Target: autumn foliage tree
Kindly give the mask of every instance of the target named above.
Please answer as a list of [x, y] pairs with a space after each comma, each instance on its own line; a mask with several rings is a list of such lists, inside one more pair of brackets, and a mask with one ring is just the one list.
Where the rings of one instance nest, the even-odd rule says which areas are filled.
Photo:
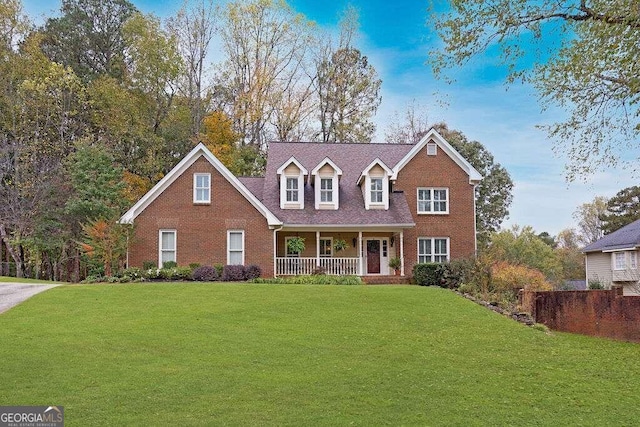
[[549, 135], [555, 139], [557, 148], [568, 155], [567, 175], [570, 180], [620, 162], [631, 170], [636, 170], [637, 159], [629, 159], [629, 151], [637, 149], [640, 132], [640, 65], [638, 43], [640, 36], [640, 11], [637, 0], [539, 0], [466, 0], [449, 2], [449, 7], [445, 12], [432, 6], [431, 19], [443, 43], [430, 53], [430, 62], [437, 76], [449, 75], [448, 70], [458, 70], [475, 57], [489, 51], [498, 52], [508, 71], [507, 82], [523, 79], [530, 81], [537, 87], [543, 107], [558, 106], [568, 112], [566, 119], [547, 127]]

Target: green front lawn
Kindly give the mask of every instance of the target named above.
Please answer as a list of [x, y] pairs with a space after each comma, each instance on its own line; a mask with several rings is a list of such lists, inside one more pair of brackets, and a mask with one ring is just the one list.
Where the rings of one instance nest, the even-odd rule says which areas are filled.
[[36, 296], [0, 316], [0, 405], [63, 405], [67, 425], [343, 425], [632, 425], [638, 423], [638, 397], [640, 393], [640, 345], [566, 334], [549, 334], [520, 325], [442, 289], [411, 286], [321, 286], [180, 283], [154, 284], [62, 286]]
[[24, 278], [20, 278], [5, 276], [0, 276], [0, 283], [12, 283], [35, 284], [56, 284], [59, 282], [54, 282], [50, 281], [34, 279]]

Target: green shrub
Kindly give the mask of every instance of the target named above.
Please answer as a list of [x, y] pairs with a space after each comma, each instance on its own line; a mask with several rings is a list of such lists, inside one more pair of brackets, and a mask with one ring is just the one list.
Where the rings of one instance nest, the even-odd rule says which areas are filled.
[[451, 289], [458, 289], [463, 284], [473, 280], [474, 275], [475, 259], [473, 258], [465, 258], [461, 259], [453, 260], [448, 263], [442, 265], [442, 286]]
[[162, 267], [164, 269], [169, 269], [174, 268], [178, 266], [177, 262], [173, 261], [164, 261]]
[[193, 270], [189, 267], [176, 267], [172, 269], [171, 270], [171, 280], [192, 280], [192, 276]]
[[157, 263], [156, 265], [155, 261], [143, 261], [142, 268], [142, 270], [146, 271], [148, 270], [157, 268]]
[[144, 280], [144, 275], [142, 269], [135, 267], [131, 267], [124, 270], [120, 275], [121, 281], [124, 282], [133, 282], [140, 281]]
[[413, 271], [413, 275], [414, 279], [418, 285], [423, 286], [441, 286], [443, 282], [444, 275], [444, 271], [442, 264], [434, 263], [419, 263], [414, 266]]
[[220, 263], [216, 263], [218, 264], [214, 264], [213, 266], [216, 270], [218, 274], [218, 277], [222, 278], [224, 267], [224, 265]]
[[189, 266], [189, 268], [193, 271], [202, 265], [199, 263], [190, 263]]
[[596, 279], [589, 279], [588, 282], [588, 289], [593, 290], [600, 290], [605, 289], [603, 284], [602, 283], [599, 278], [594, 278]]

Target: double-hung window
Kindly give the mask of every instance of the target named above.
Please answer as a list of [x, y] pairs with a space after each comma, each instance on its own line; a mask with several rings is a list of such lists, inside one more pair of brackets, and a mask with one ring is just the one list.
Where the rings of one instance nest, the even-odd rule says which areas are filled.
[[434, 214], [445, 214], [449, 213], [448, 200], [448, 189], [444, 188], [418, 188], [417, 193], [417, 205], [419, 214], [423, 214], [427, 213]]
[[229, 230], [227, 237], [227, 261], [228, 265], [244, 265], [244, 230]]
[[159, 235], [159, 262], [158, 267], [162, 268], [164, 263], [170, 261], [177, 262], [177, 247], [176, 230], [160, 230]]
[[371, 203], [383, 203], [383, 178], [371, 178], [371, 185], [370, 189], [371, 197]]
[[443, 263], [448, 261], [449, 257], [449, 238], [418, 238], [418, 263]]
[[211, 175], [208, 173], [195, 173], [194, 176], [194, 184], [193, 199], [194, 203], [211, 203]]
[[286, 177], [286, 202], [298, 202], [299, 200], [298, 177]]
[[321, 178], [320, 183], [320, 196], [321, 202], [325, 203], [329, 203], [333, 202], [333, 178]]

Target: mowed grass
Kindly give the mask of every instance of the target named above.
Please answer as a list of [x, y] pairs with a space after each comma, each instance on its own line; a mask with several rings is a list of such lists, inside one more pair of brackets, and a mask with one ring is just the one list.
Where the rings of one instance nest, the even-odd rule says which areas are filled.
[[0, 276], [0, 283], [10, 283], [33, 284], [56, 284], [60, 282], [55, 282], [43, 280], [34, 279], [26, 278], [20, 278], [5, 276]]
[[560, 333], [546, 334], [511, 321], [443, 289], [403, 286], [319, 286], [224, 284], [135, 284], [117, 285], [63, 286], [47, 291], [0, 315], [0, 405], [63, 405], [67, 425], [349, 425], [637, 425], [640, 391], [640, 345]]

